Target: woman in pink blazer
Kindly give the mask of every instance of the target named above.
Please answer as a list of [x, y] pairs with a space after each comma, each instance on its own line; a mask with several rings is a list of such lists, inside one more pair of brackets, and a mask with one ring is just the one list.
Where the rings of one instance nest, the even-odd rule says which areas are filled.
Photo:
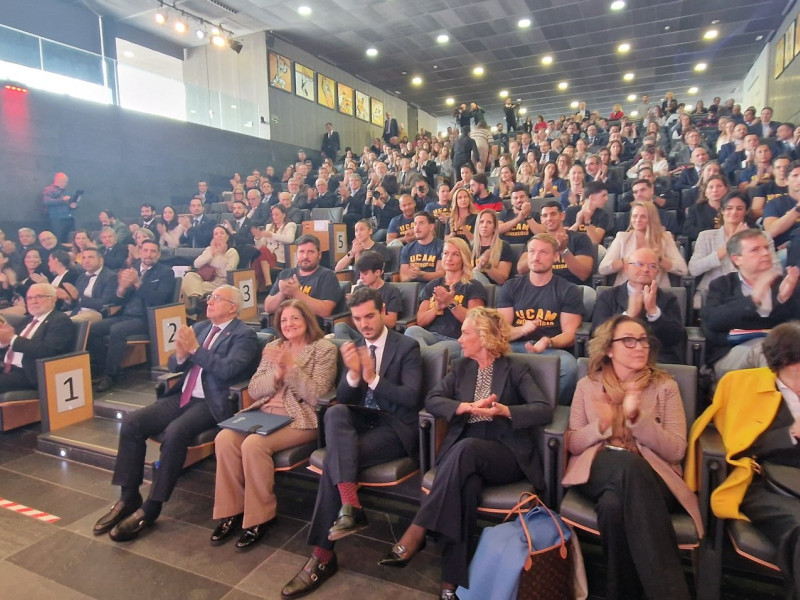
[[678, 386], [670, 375], [655, 366], [656, 352], [650, 352], [651, 340], [642, 321], [619, 314], [602, 325], [591, 342], [588, 375], [579, 381], [571, 407], [567, 443], [570, 457], [563, 482], [564, 486], [577, 486], [578, 491], [595, 503], [607, 567], [607, 599], [660, 598], [674, 600], [690, 598], [669, 513], [683, 509], [692, 516], [701, 535], [702, 529], [697, 499], [682, 480], [680, 464], [686, 451], [686, 421]]

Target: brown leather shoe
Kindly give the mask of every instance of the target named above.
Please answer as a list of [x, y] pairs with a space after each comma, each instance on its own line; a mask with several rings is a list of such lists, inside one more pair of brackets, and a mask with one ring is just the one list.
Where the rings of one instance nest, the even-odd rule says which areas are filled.
[[135, 504], [125, 504], [121, 499], [111, 507], [109, 511], [100, 518], [94, 525], [93, 530], [93, 535], [100, 535], [108, 532], [124, 519], [136, 511], [142, 504], [141, 500]]
[[316, 557], [312, 556], [298, 573], [281, 591], [281, 596], [286, 599], [297, 598], [309, 594], [319, 587], [338, 570], [337, 558], [335, 554], [327, 563], [320, 563]]

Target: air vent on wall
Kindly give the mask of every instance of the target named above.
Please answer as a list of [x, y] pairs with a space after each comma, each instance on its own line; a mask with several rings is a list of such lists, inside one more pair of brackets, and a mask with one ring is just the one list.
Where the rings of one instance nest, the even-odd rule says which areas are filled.
[[232, 14], [239, 14], [239, 11], [217, 0], [206, 0], [210, 3]]

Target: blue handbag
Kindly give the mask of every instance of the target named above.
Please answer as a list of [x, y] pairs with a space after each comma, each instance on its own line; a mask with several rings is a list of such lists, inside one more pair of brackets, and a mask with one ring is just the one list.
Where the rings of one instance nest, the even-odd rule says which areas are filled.
[[[547, 508], [536, 495], [527, 493], [522, 495], [516, 506], [508, 512], [502, 524], [484, 529], [469, 569], [469, 588], [458, 587], [457, 596], [462, 600], [509, 600], [542, 598], [547, 600], [574, 599], [570, 543], [572, 532], [556, 513]], [[513, 521], [507, 520], [514, 515], [518, 517]], [[527, 505], [534, 505], [526, 510]]]

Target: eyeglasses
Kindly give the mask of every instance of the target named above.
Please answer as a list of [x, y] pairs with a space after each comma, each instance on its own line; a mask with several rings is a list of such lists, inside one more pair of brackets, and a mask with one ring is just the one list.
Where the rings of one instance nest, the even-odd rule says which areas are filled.
[[646, 268], [650, 270], [659, 270], [660, 266], [655, 263], [647, 263], [639, 261], [630, 261], [628, 264], [633, 266], [637, 268]]
[[224, 301], [234, 305], [237, 303], [233, 301], [223, 297], [217, 294], [213, 294], [209, 296], [207, 300], [216, 302], [220, 301]]
[[52, 297], [53, 296], [43, 295], [35, 295], [31, 296], [27, 296], [26, 299], [28, 301], [43, 301]]
[[629, 336], [624, 336], [626, 337], [617, 338], [610, 340], [613, 342], [617, 342], [621, 341], [626, 348], [634, 349], [638, 342], [644, 350], [650, 347], [650, 342], [647, 337], [637, 338]]

